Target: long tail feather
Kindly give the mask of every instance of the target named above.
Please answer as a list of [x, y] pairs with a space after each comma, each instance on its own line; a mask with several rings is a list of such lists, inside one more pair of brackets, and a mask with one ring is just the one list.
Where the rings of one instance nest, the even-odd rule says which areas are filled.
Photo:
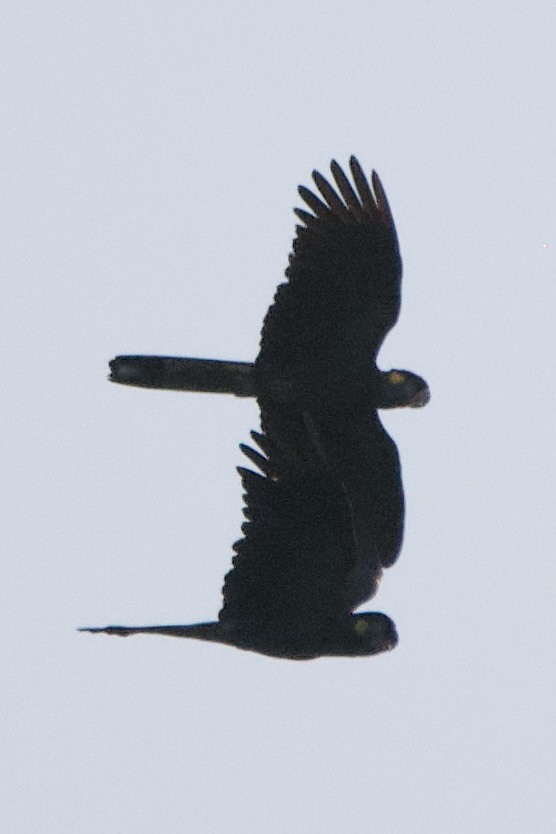
[[217, 642], [224, 642], [221, 638], [220, 634], [221, 628], [218, 622], [209, 622], [189, 625], [147, 626], [117, 626], [95, 627], [83, 627], [76, 630], [81, 632], [100, 633], [125, 637], [134, 634], [160, 634], [168, 636], [183, 637], [188, 637], [207, 640]]
[[155, 356], [126, 355], [116, 357], [110, 361], [110, 381], [132, 386], [176, 390], [218, 393], [229, 393], [239, 397], [256, 397], [254, 377], [254, 368], [253, 363], [218, 360]]

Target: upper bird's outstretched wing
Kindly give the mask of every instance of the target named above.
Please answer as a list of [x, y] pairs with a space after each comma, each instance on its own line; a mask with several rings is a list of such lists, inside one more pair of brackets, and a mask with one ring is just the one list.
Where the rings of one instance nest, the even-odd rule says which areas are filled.
[[336, 189], [316, 170], [312, 176], [323, 199], [301, 185], [298, 192], [313, 213], [296, 209], [302, 224], [297, 226], [289, 266], [286, 271], [287, 281], [279, 286], [264, 323], [257, 366], [261, 376], [279, 375], [281, 369], [323, 364], [348, 368], [373, 361], [387, 332], [396, 323], [400, 307], [401, 261], [394, 223], [383, 188], [377, 174], [373, 171], [371, 188], [356, 157], [351, 157], [350, 166], [355, 188], [337, 163], [333, 160], [331, 167]]
[[263, 324], [259, 354], [254, 367], [251, 363], [161, 356], [121, 355], [110, 361], [111, 381], [141, 387], [232, 393], [238, 396], [281, 396], [282, 385], [284, 399], [298, 401], [301, 390], [306, 399], [314, 394], [330, 401], [336, 389], [350, 379], [361, 385], [375, 365], [376, 356], [384, 337], [397, 320], [400, 306], [401, 262], [394, 223], [382, 185], [375, 171], [369, 184], [358, 161], [351, 156], [350, 167], [354, 186], [334, 160], [331, 165], [335, 188], [317, 170], [312, 173], [320, 197], [301, 185], [299, 193], [311, 211], [295, 209], [301, 223], [297, 227], [285, 283], [279, 285]]
[[383, 339], [398, 317], [400, 306], [401, 263], [393, 219], [378, 176], [373, 172], [372, 190], [357, 160], [352, 156], [350, 166], [355, 188], [335, 161], [330, 164], [337, 191], [317, 171], [312, 174], [323, 200], [302, 186], [299, 191], [313, 213], [296, 211], [304, 225], [298, 226], [286, 282], [279, 286], [264, 323], [255, 371], [260, 388], [259, 400], [263, 432], [287, 452], [303, 455], [306, 450], [306, 421], [309, 414], [314, 438], [337, 481], [341, 483], [349, 501], [361, 546], [370, 548], [371, 559], [378, 553], [381, 566], [387, 567], [397, 559], [403, 537], [404, 501], [399, 460], [396, 446], [382, 426], [375, 409], [382, 403], [379, 388], [388, 376], [376, 369], [375, 358]]
[[[361, 548], [369, 548], [373, 557], [377, 553], [381, 566], [387, 569], [397, 560], [402, 544], [404, 529], [405, 507], [400, 461], [397, 446], [383, 426], [376, 410], [370, 403], [358, 403], [356, 408], [348, 408], [337, 414], [316, 410], [312, 414], [313, 425], [321, 447], [325, 452], [334, 475], [341, 482], [349, 500]], [[274, 411], [272, 425], [276, 426], [278, 415]]]
[[317, 449], [322, 460], [326, 461], [327, 477], [340, 483], [350, 509], [359, 549], [368, 549], [368, 558], [373, 559], [377, 555], [382, 568], [390, 567], [397, 560], [402, 544], [404, 528], [405, 507], [401, 468], [397, 446], [383, 426], [373, 402], [358, 399], [354, 401], [349, 400], [345, 403], [316, 405], [308, 410], [284, 404], [276, 404], [268, 400], [262, 403], [261, 419], [263, 431], [281, 451], [281, 458], [310, 472], [312, 449]]
[[224, 604], [219, 616], [221, 624], [232, 623], [233, 627], [261, 633], [270, 632], [276, 628], [302, 634], [305, 629], [312, 634], [349, 615], [356, 607], [375, 593], [381, 574], [381, 566], [368, 547], [364, 549], [358, 545], [356, 524], [350, 502], [342, 483], [329, 469], [316, 450], [308, 451], [303, 461], [284, 458], [265, 436], [251, 433], [263, 454], [247, 446], [240, 448], [262, 474], [246, 469], [238, 468], [245, 491], [243, 538], [234, 545], [233, 569], [226, 576], [223, 590]]

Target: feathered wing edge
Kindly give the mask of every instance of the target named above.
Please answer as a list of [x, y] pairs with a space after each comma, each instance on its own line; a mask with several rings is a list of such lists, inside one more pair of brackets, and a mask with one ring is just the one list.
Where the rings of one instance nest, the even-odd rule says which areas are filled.
[[359, 221], [363, 221], [367, 218], [382, 223], [390, 232], [397, 245], [397, 238], [393, 216], [381, 181], [377, 173], [373, 170], [371, 175], [372, 189], [360, 164], [355, 156], [351, 156], [349, 163], [355, 189], [336, 160], [332, 160], [330, 167], [336, 185], [337, 191], [319, 171], [313, 170], [312, 176], [322, 200], [313, 192], [303, 185], [299, 186], [298, 193], [314, 214], [309, 214], [306, 210], [297, 208], [293, 210], [299, 218], [308, 228], [319, 218], [332, 214], [343, 222], [348, 223], [354, 217]]
[[[267, 632], [263, 623], [257, 623], [257, 630], [261, 627], [262, 634], [242, 633], [240, 623], [232, 624], [221, 616], [225, 607], [225, 600], [224, 607], [220, 613], [218, 621], [183, 625], [131, 626], [114, 626], [81, 628], [80, 631], [121, 636], [136, 634], [155, 634], [168, 636], [193, 638], [214, 642], [224, 643], [274, 656], [300, 660], [316, 657], [323, 654], [344, 656], [377, 654], [394, 648], [398, 639], [394, 623], [386, 615], [376, 612], [352, 615], [351, 621], [352, 635], [347, 643], [344, 632], [334, 633], [322, 643], [311, 636], [311, 620], [309, 619], [308, 641], [294, 639], [293, 644]], [[281, 478], [280, 467], [273, 463], [273, 458], [280, 460], [271, 441], [265, 436], [253, 431], [250, 436], [263, 454], [244, 444], [240, 445], [242, 452], [263, 474], [259, 474], [250, 470], [237, 467], [247, 491], [256, 483], [256, 491], [260, 494], [260, 486], [267, 490], [272, 501], [273, 482]], [[299, 616], [304, 617], [304, 610], [299, 610]], [[350, 605], [344, 613], [349, 614]], [[227, 575], [226, 580], [234, 570]]]
[[[161, 356], [119, 355], [110, 361], [110, 381], [123, 385], [157, 389], [233, 394], [239, 397], [256, 397], [258, 393], [253, 363], [206, 359]], [[322, 174], [315, 170], [312, 175], [323, 201], [309, 189], [301, 185], [297, 191], [314, 214], [298, 208], [293, 210], [305, 226], [297, 226], [298, 233], [304, 229], [310, 229], [320, 218], [332, 216], [347, 224], [355, 219], [360, 222], [367, 220], [379, 223], [388, 229], [390, 235], [397, 248], [397, 240], [394, 222], [382, 184], [376, 172], [372, 172], [372, 189], [356, 156], [351, 156], [349, 163], [355, 186], [355, 190], [341, 167], [334, 159], [330, 165], [337, 191]]]
[[[285, 457], [267, 435], [252, 431], [251, 438], [261, 451], [241, 443], [240, 449], [259, 471], [237, 467], [244, 489], [244, 514], [246, 521], [242, 526], [243, 537], [233, 544], [234, 554], [231, 571], [226, 574], [223, 590], [224, 600], [220, 618], [226, 618], [234, 610], [241, 616], [245, 607], [251, 609], [256, 603], [245, 582], [253, 583], [256, 576], [264, 584], [270, 579], [267, 569], [276, 570], [281, 583], [282, 568], [286, 573], [295, 572], [296, 562], [289, 561], [297, 550], [308, 571], [299, 575], [299, 580], [304, 583], [311, 574], [315, 583], [325, 592], [320, 602], [309, 592], [303, 603], [309, 610], [312, 605], [324, 609], [329, 601], [330, 609], [347, 614], [374, 595], [382, 575], [382, 566], [376, 549], [363, 532], [365, 527], [354, 515], [353, 504], [345, 486], [326, 459], [326, 452], [315, 437], [314, 432], [307, 434], [307, 448]], [[302, 557], [298, 538], [311, 542], [311, 549]], [[282, 534], [290, 532], [294, 537], [287, 546]], [[269, 548], [269, 534], [275, 545], [278, 549]], [[272, 560], [273, 565], [266, 565], [258, 558]], [[284, 531], [284, 523], [288, 527], [294, 522], [294, 530]]]

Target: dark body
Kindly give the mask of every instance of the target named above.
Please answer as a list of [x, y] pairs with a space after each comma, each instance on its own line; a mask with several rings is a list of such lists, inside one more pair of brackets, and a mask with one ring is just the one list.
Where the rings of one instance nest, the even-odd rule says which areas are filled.
[[285, 282], [279, 286], [262, 328], [260, 350], [256, 363], [257, 386], [264, 392], [266, 382], [283, 379], [293, 383], [292, 399], [312, 397], [330, 402], [335, 399], [346, 401], [358, 393], [380, 406], [382, 376], [376, 366], [377, 353], [386, 334], [396, 322], [400, 308], [401, 262], [394, 224], [378, 177], [373, 173], [374, 195], [357, 161], [353, 157], [350, 164], [360, 192], [356, 194], [345, 175], [334, 161], [331, 166], [338, 189], [345, 199], [316, 171], [313, 176], [327, 204], [303, 186], [298, 191], [313, 211], [295, 210], [302, 222], [297, 228]]
[[382, 613], [354, 614], [354, 609], [375, 593], [383, 571], [398, 557], [403, 535], [404, 501], [397, 448], [380, 423], [378, 408], [425, 405], [430, 395], [424, 379], [407, 371], [380, 372], [375, 362], [382, 341], [399, 316], [401, 263], [393, 220], [379, 178], [373, 173], [372, 191], [354, 157], [350, 163], [355, 189], [336, 163], [331, 164], [336, 190], [317, 171], [312, 174], [323, 200], [301, 187], [300, 194], [313, 213], [297, 210], [299, 220], [285, 283], [279, 286], [263, 326], [259, 356], [255, 363], [153, 356], [118, 356], [110, 364], [112, 381], [144, 387], [219, 392], [258, 397], [264, 434], [255, 436], [265, 455], [243, 446], [244, 453], [263, 471], [263, 476], [240, 469], [246, 491], [244, 538], [235, 545], [234, 567], [224, 582], [224, 602], [218, 621], [187, 626], [110, 627], [86, 630], [115, 634], [156, 633], [221, 642], [273, 656], [304, 659], [326, 655], [370, 655], [392, 648], [398, 640], [393, 622]]
[[377, 408], [424, 405], [428, 400], [428, 387], [422, 378], [408, 371], [381, 372], [376, 365], [378, 351], [387, 333], [397, 321], [400, 309], [401, 262], [394, 223], [379, 177], [373, 172], [373, 193], [357, 160], [352, 156], [350, 165], [358, 189], [356, 193], [337, 162], [331, 164], [337, 191], [315, 170], [313, 177], [326, 203], [300, 185], [299, 193], [313, 211], [295, 210], [303, 224], [297, 226], [285, 282], [279, 286], [263, 325], [259, 354], [255, 363], [224, 360], [135, 355], [116, 356], [110, 363], [111, 381], [127, 385], [164, 389], [236, 394], [240, 397], [262, 397], [299, 405], [315, 398], [328, 405], [333, 399], [342, 399], [346, 403], [358, 393]]
[[310, 454], [316, 450], [326, 464], [326, 476], [342, 484], [354, 518], [354, 530], [360, 547], [369, 549], [378, 559], [377, 569], [392, 566], [401, 548], [404, 525], [404, 498], [399, 457], [396, 445], [383, 427], [375, 408], [367, 402], [361, 401], [354, 407], [316, 408], [300, 414], [294, 411], [262, 408], [262, 422], [265, 429], [281, 449], [281, 453], [286, 459], [292, 453], [302, 458], [308, 450], [308, 443], [303, 441], [304, 435], [309, 435], [311, 444]]
[[226, 576], [223, 591], [223, 606], [217, 622], [188, 625], [88, 628], [81, 630], [125, 636], [140, 633], [153, 633], [222, 643], [276, 657], [301, 660], [327, 655], [342, 656], [371, 655], [392, 649], [397, 643], [396, 627], [387, 616], [378, 612], [354, 614], [354, 609], [374, 594], [380, 577], [379, 561], [359, 545], [351, 504], [340, 481], [330, 475], [319, 454], [311, 451], [311, 441], [306, 437], [307, 450], [301, 459], [291, 455], [285, 461], [266, 437], [252, 433], [253, 437], [266, 452], [264, 456], [250, 447], [241, 448], [263, 474], [239, 468], [245, 490], [243, 538], [234, 545], [233, 569]]
[[379, 178], [373, 171], [372, 190], [357, 160], [352, 156], [350, 166], [355, 188], [335, 161], [331, 165], [335, 188], [317, 172], [312, 173], [321, 197], [301, 186], [298, 192], [312, 212], [296, 209], [299, 219], [285, 282], [279, 286], [263, 325], [259, 354], [255, 363], [168, 357], [121, 356], [111, 361], [112, 381], [147, 387], [224, 392], [258, 397], [263, 431], [286, 459], [289, 451], [299, 458], [309, 448], [318, 450], [330, 476], [338, 478], [346, 490], [361, 542], [367, 541], [370, 549], [376, 548], [381, 566], [391, 566], [400, 551], [403, 532], [404, 502], [397, 448], [379, 421], [378, 408], [419, 407], [427, 403], [430, 391], [422, 378], [408, 371], [381, 372], [375, 362], [383, 339], [396, 322], [400, 309], [401, 262], [394, 222]]
[[384, 337], [400, 315], [401, 260], [393, 220], [378, 177], [373, 176], [374, 194], [355, 159], [351, 161], [357, 194], [337, 164], [331, 166], [339, 193], [316, 171], [313, 175], [325, 203], [303, 187], [300, 194], [314, 213], [297, 210], [303, 225], [298, 225], [285, 283], [279, 286], [263, 325], [260, 350], [255, 365], [263, 430], [285, 450], [296, 445], [295, 437], [304, 435], [307, 419], [313, 440], [337, 478], [343, 483], [352, 506], [360, 542], [375, 550], [383, 568], [393, 564], [402, 544], [404, 505], [399, 458], [395, 445], [380, 422], [376, 408], [398, 405], [422, 405], [429, 395], [424, 381], [405, 371], [385, 375], [377, 369], [376, 357]]

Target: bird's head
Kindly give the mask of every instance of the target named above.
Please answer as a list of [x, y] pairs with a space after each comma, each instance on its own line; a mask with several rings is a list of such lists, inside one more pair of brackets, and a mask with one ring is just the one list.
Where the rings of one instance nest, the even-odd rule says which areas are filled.
[[374, 654], [394, 649], [398, 642], [398, 635], [394, 622], [385, 614], [376, 612], [356, 614], [352, 616], [352, 630], [354, 638], [353, 644], [357, 654]]
[[427, 384], [423, 378], [409, 371], [393, 369], [387, 372], [381, 372], [377, 407], [382, 408], [407, 407], [419, 408], [427, 404], [430, 399], [430, 392]]
[[394, 622], [385, 614], [377, 612], [350, 615], [348, 632], [336, 636], [337, 642], [327, 648], [323, 654], [346, 656], [364, 656], [377, 654], [394, 649], [398, 642], [398, 636]]

